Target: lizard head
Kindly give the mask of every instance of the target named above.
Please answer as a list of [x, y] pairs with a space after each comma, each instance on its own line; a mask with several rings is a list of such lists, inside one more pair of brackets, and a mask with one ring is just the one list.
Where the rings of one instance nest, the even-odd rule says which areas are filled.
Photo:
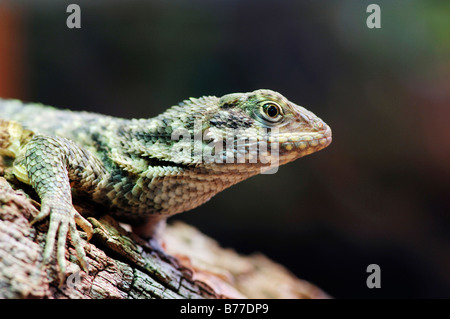
[[[234, 93], [223, 96], [219, 99], [218, 108], [210, 117], [206, 136], [213, 140], [225, 139], [224, 132], [231, 132], [235, 139], [234, 160], [236, 160], [236, 156], [241, 155], [245, 157], [244, 162], [252, 164], [252, 158], [254, 163], [259, 165], [276, 160], [280, 165], [320, 150], [328, 146], [332, 140], [330, 127], [318, 117], [311, 112], [287, 99], [282, 94], [269, 90], [263, 89], [247, 93]], [[241, 148], [239, 151], [239, 142], [241, 142]]]
[[[145, 120], [141, 126], [146, 131], [141, 134], [134, 133], [135, 138], [141, 136], [147, 141], [145, 147], [139, 147], [136, 152], [144, 151], [153, 158], [164, 162], [165, 166], [174, 164], [186, 167], [202, 167], [206, 169], [210, 166], [215, 166], [210, 171], [220, 172], [247, 171], [251, 174], [255, 174], [261, 169], [281, 165], [323, 149], [331, 143], [331, 129], [322, 120], [306, 109], [291, 102], [279, 93], [266, 89], [245, 93], [233, 93], [221, 97], [207, 96], [199, 98], [191, 98], [171, 108], [156, 118], [151, 120], [149, 126]], [[156, 134], [158, 143], [153, 140]]]

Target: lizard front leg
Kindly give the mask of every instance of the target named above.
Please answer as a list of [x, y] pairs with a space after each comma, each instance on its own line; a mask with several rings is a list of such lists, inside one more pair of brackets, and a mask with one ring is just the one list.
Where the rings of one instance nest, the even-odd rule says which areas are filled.
[[105, 172], [103, 165], [97, 158], [68, 139], [37, 134], [25, 146], [25, 155], [18, 164], [24, 166], [28, 176], [28, 182], [35, 189], [41, 200], [41, 210], [37, 217], [33, 220], [32, 224], [49, 216], [50, 220], [43, 257], [43, 264], [48, 263], [56, 242], [57, 259], [60, 276], [60, 283], [64, 280], [66, 271], [65, 260], [66, 243], [67, 235], [70, 234], [71, 241], [76, 250], [77, 257], [83, 269], [88, 271], [88, 265], [79, 234], [76, 228], [77, 223], [87, 234], [89, 239], [92, 235], [92, 226], [75, 209], [72, 204], [72, 197], [70, 181], [74, 181], [86, 187], [94, 186]]

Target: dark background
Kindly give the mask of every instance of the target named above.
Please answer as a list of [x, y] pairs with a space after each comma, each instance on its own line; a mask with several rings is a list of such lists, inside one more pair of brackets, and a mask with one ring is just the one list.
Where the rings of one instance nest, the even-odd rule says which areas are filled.
[[[269, 88], [280, 92], [296, 103], [305, 106], [326, 121], [333, 130], [333, 143], [327, 149], [284, 166], [275, 175], [259, 175], [226, 190], [201, 207], [172, 218], [186, 221], [217, 240], [222, 245], [244, 253], [261, 252], [285, 266], [299, 277], [314, 283], [336, 298], [401, 298], [450, 298], [450, 217], [449, 213], [450, 111], [450, 1], [252, 1], [248, 0], [106, 1], [10, 1], [0, 0], [0, 96], [17, 98], [72, 109], [93, 111], [123, 117], [152, 117], [185, 98]], [[70, 2], [81, 6], [81, 29], [68, 29], [66, 8]], [[366, 8], [371, 2], [381, 6], [381, 29], [368, 29]], [[381, 289], [368, 289], [366, 267], [373, 263], [381, 266]]]

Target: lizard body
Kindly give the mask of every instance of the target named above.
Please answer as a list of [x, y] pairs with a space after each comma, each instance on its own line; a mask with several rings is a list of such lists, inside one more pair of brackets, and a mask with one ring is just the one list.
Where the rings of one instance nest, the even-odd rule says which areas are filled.
[[9, 174], [4, 174], [8, 178], [14, 178], [33, 187], [41, 199], [41, 211], [35, 222], [50, 216], [50, 221], [43, 258], [47, 263], [56, 244], [60, 273], [65, 274], [65, 245], [68, 232], [81, 264], [87, 270], [86, 258], [76, 227], [76, 223], [90, 235], [90, 224], [72, 207], [72, 190], [108, 208], [109, 213], [121, 220], [136, 225], [143, 235], [152, 237], [161, 222], [171, 215], [192, 209], [200, 205], [225, 188], [277, 165], [281, 165], [324, 148], [331, 143], [331, 129], [319, 118], [309, 111], [289, 101], [279, 93], [269, 90], [259, 90], [247, 93], [235, 93], [219, 97], [209, 96], [188, 99], [152, 119], [122, 119], [93, 113], [62, 110], [38, 104], [28, 104], [15, 100], [0, 100], [0, 154]]

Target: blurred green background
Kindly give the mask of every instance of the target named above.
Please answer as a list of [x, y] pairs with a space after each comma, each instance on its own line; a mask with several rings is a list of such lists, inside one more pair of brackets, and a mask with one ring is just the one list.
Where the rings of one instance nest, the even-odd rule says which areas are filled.
[[[172, 218], [187, 221], [226, 246], [243, 253], [261, 252], [285, 266], [300, 278], [311, 281], [336, 298], [450, 297], [450, 169], [450, 1], [400, 1], [267, 1], [234, 0], [76, 1], [0, 1], [0, 96], [39, 102], [64, 108], [93, 111], [123, 117], [152, 117], [185, 98], [269, 88], [280, 92], [296, 103], [313, 111], [333, 128], [333, 144], [326, 149], [282, 167], [276, 174], [256, 176], [221, 193], [199, 208]], [[367, 29], [367, 5], [376, 2], [381, 8], [381, 29]], [[71, 2], [81, 6], [81, 29], [68, 29], [66, 8]], [[373, 263], [381, 266], [381, 289], [368, 289], [366, 267]]]

